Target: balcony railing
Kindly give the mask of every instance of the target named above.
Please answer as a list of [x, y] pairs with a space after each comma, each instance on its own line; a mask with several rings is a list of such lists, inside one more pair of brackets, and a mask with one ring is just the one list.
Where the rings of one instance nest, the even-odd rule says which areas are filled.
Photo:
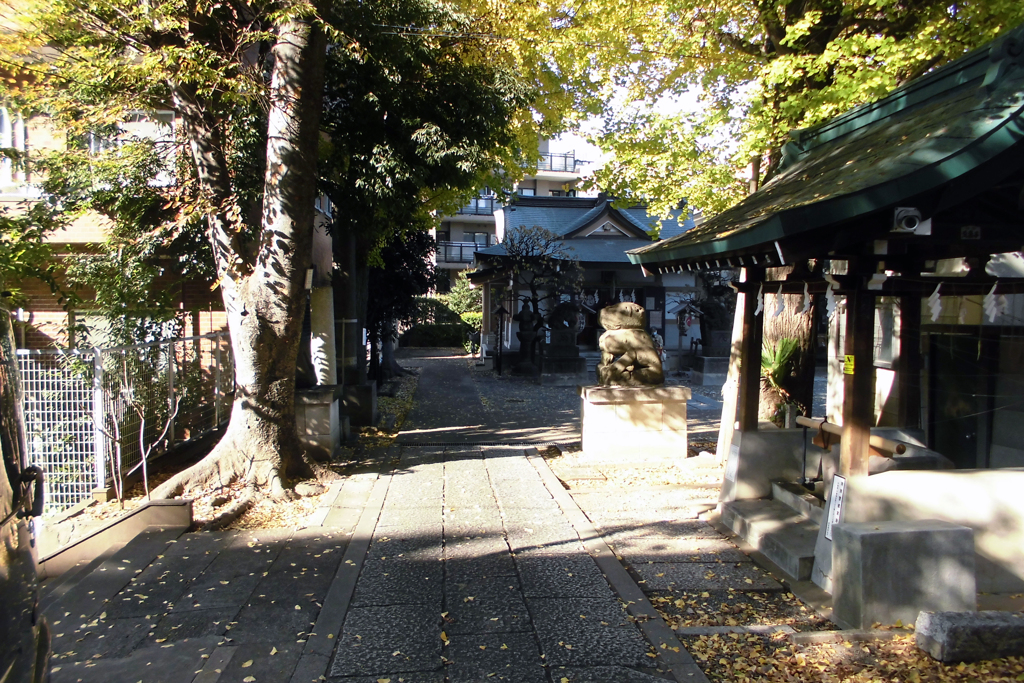
[[458, 214], [481, 215], [491, 216], [497, 210], [501, 208], [501, 204], [498, 202], [496, 197], [478, 197], [465, 206], [459, 209]]
[[472, 242], [455, 242], [439, 241], [437, 245], [437, 261], [445, 263], [472, 263], [474, 259], [474, 251], [485, 248], [489, 245]]
[[577, 172], [577, 167], [585, 162], [581, 160], [576, 160], [574, 151], [567, 153], [547, 153], [542, 155], [538, 163], [538, 171], [548, 171], [573, 173]]

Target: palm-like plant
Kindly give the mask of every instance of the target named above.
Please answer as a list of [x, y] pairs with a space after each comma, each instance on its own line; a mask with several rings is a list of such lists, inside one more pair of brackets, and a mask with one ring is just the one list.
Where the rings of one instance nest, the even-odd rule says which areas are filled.
[[779, 340], [777, 344], [773, 347], [766, 345], [762, 347], [761, 362], [761, 380], [765, 388], [776, 392], [783, 401], [787, 403], [790, 401], [790, 393], [786, 387], [792, 364], [796, 357], [799, 347], [798, 339], [786, 337]]

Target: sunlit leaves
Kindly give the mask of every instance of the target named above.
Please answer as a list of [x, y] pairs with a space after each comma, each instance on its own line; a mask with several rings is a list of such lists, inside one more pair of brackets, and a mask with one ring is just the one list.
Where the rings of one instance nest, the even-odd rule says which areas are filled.
[[[740, 186], [733, 178], [743, 173], [752, 156], [762, 155], [762, 179], [776, 171], [780, 152], [790, 130], [811, 127], [865, 102], [872, 101], [931, 68], [958, 57], [1024, 20], [1024, 5], [1010, 1], [947, 3], [931, 0], [909, 4], [901, 0], [844, 0], [840, 2], [756, 3], [746, 0], [722, 0], [711, 5], [693, 0], [672, 0], [647, 4], [644, 15], [633, 14], [625, 24], [638, 47], [619, 68], [620, 83], [629, 89], [622, 108], [608, 117], [605, 131], [594, 140], [616, 158], [597, 178], [611, 193], [648, 197], [661, 213], [684, 198], [697, 208], [715, 213], [739, 196]], [[688, 92], [697, 94], [688, 128], [673, 115], [648, 116], [634, 126], [632, 101], [648, 103], [666, 94], [675, 95]]]

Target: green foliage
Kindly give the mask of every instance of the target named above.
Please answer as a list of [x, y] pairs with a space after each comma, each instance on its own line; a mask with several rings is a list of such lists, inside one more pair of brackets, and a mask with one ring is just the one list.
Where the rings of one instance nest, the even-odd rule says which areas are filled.
[[[335, 216], [335, 229], [358, 236], [360, 254], [372, 265], [379, 265], [378, 253], [394, 235], [433, 228], [436, 215], [456, 212], [483, 184], [501, 185], [500, 172], [504, 168], [516, 170], [532, 161], [521, 146], [521, 127], [537, 97], [514, 68], [487, 58], [493, 44], [472, 34], [471, 18], [454, 4], [432, 0], [370, 1], [339, 4], [337, 20], [356, 48], [329, 51], [322, 126], [330, 139], [321, 149], [321, 187], [339, 209]], [[431, 26], [431, 31], [395, 30], [401, 26]]]
[[479, 333], [482, 329], [483, 317], [483, 312], [475, 311], [477, 312], [466, 312], [461, 314], [462, 321], [475, 331]]
[[209, 248], [178, 251], [170, 234], [175, 212], [169, 208], [168, 184], [154, 181], [171, 173], [156, 140], [122, 135], [116, 128], [107, 131], [112, 148], [102, 152], [90, 152], [83, 141], [71, 140], [67, 148], [41, 156], [36, 165], [43, 178], [41, 188], [50, 203], [60, 206], [67, 220], [96, 214], [106, 219], [106, 240], [82, 253], [74, 253], [64, 259], [66, 282], [82, 295], [84, 312], [93, 314], [95, 318], [76, 317], [76, 337], [83, 335], [93, 344], [109, 346], [130, 345], [180, 333], [183, 312], [176, 307], [182, 279], [158, 281], [166, 266], [177, 261], [181, 266], [172, 272], [189, 274], [208, 273], [211, 269]]
[[411, 321], [416, 324], [458, 324], [461, 320], [459, 314], [454, 311], [445, 304], [440, 298], [430, 297], [418, 297], [415, 301], [416, 311]]
[[400, 346], [457, 348], [463, 347], [467, 339], [467, 327], [463, 324], [441, 324], [421, 323], [415, 325], [403, 333], [400, 338]]
[[434, 239], [426, 232], [412, 232], [397, 238], [380, 252], [382, 263], [380, 268], [369, 268], [369, 292], [366, 323], [371, 340], [378, 341], [393, 333], [399, 324], [409, 324], [419, 316], [421, 297], [433, 288], [435, 281], [435, 273], [429, 258], [435, 247]]
[[[760, 179], [766, 181], [775, 174], [790, 131], [817, 125], [861, 103], [873, 101], [928, 70], [960, 56], [1024, 21], [1024, 4], [1011, 0], [968, 0], [951, 4], [940, 0], [813, 0], [797, 3], [726, 0], [712, 4], [697, 0], [648, 3], [643, 17], [631, 17], [629, 28], [635, 46], [630, 55], [618, 57], [620, 82], [628, 92], [606, 118], [606, 126], [593, 140], [616, 158], [596, 175], [596, 182], [612, 195], [648, 199], [652, 211], [664, 216], [682, 200], [711, 214], [728, 207], [746, 192], [747, 166], [755, 156], [761, 158]], [[680, 99], [689, 113], [665, 114], [648, 108], [650, 103], [664, 97]]]
[[761, 357], [761, 372], [762, 382], [780, 395], [784, 401], [788, 402], [790, 394], [788, 382], [793, 369], [793, 363], [797, 358], [799, 350], [799, 341], [793, 338], [786, 337], [780, 339], [775, 346], [763, 345]]
[[459, 315], [463, 315], [468, 312], [480, 312], [482, 308], [482, 290], [472, 286], [467, 277], [468, 271], [462, 270], [457, 273], [455, 282], [448, 293], [438, 295], [437, 298], [441, 301], [451, 310]]
[[19, 212], [8, 209], [0, 210], [0, 292], [8, 293], [16, 304], [22, 299], [20, 285], [28, 279], [36, 279], [45, 283], [56, 293], [61, 291], [55, 279], [54, 255], [51, 245], [46, 242], [45, 237], [64, 224], [60, 214], [44, 203], [34, 203]]

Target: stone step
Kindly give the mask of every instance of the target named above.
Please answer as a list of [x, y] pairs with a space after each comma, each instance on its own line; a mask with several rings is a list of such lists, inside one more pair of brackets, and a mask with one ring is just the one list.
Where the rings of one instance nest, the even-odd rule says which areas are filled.
[[125, 546], [128, 541], [121, 541], [114, 543], [90, 561], [86, 559], [79, 561], [76, 565], [57, 577], [45, 579], [40, 586], [40, 609], [46, 611], [58, 600], [77, 585], [84, 578]]
[[820, 526], [824, 510], [824, 501], [796, 482], [772, 481], [772, 499], [784, 504], [808, 520]]
[[65, 614], [74, 615], [74, 618], [87, 618], [99, 613], [105, 604], [111, 599], [137, 574], [148, 566], [187, 530], [183, 528], [169, 528], [151, 527], [136, 535], [115, 552], [105, 557], [97, 557], [86, 566], [87, 571], [77, 570], [75, 578], [64, 584], [60, 595], [52, 594], [45, 610], [51, 620], [62, 620]]
[[814, 559], [814, 552], [819, 526], [781, 502], [766, 499], [725, 502], [721, 507], [721, 522], [796, 580], [806, 580], [810, 578]]

